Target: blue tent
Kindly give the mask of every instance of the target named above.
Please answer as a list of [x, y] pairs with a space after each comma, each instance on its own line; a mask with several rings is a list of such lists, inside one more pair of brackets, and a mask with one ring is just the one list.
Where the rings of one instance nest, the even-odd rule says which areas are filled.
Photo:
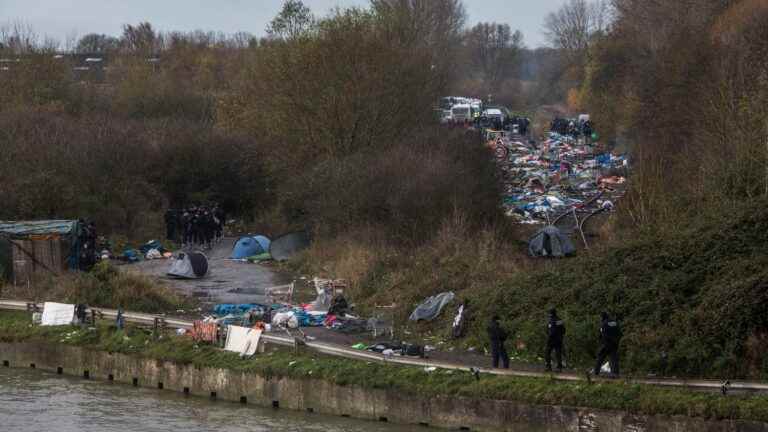
[[233, 259], [242, 259], [268, 252], [270, 247], [270, 241], [266, 236], [256, 235], [258, 236], [246, 237], [242, 237], [235, 243], [231, 257]]

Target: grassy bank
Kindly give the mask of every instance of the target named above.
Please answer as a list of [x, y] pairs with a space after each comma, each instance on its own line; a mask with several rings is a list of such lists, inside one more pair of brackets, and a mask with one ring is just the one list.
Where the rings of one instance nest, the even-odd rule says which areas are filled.
[[152, 313], [171, 312], [181, 309], [188, 309], [195, 306], [194, 301], [178, 294], [161, 282], [142, 275], [120, 271], [108, 262], [101, 262], [89, 273], [75, 273], [39, 280], [30, 286], [15, 286], [8, 285], [1, 288], [2, 297], [41, 301], [55, 301], [69, 303], [84, 303], [92, 306], [112, 308], [122, 307], [127, 310]]
[[[568, 326], [566, 345], [568, 364], [579, 368], [591, 366], [598, 347], [599, 312], [605, 310], [621, 319], [625, 335], [622, 345], [623, 372], [641, 375], [648, 373], [696, 377], [765, 379], [768, 375], [768, 294], [768, 258], [763, 249], [768, 240], [768, 210], [765, 202], [754, 202], [664, 233], [622, 233], [623, 238], [575, 258], [555, 261], [533, 261], [522, 255], [525, 246], [494, 230], [470, 231], [458, 220], [446, 224], [434, 240], [416, 249], [396, 249], [350, 236], [332, 241], [320, 241], [295, 264], [303, 273], [353, 278], [351, 295], [361, 310], [370, 312], [374, 304], [398, 303], [397, 322], [413, 333], [436, 336], [461, 347], [488, 345], [484, 329], [490, 316], [497, 312], [512, 335], [511, 347], [517, 357], [539, 362], [543, 355], [547, 309], [557, 307]], [[423, 298], [449, 289], [471, 304], [470, 329], [467, 338], [452, 342], [448, 339], [453, 306], [433, 323], [416, 325], [407, 321], [408, 315]]]
[[768, 398], [762, 396], [738, 397], [619, 383], [570, 383], [544, 379], [515, 378], [484, 375], [477, 380], [468, 372], [439, 370], [429, 373], [417, 367], [398, 366], [313, 355], [307, 352], [298, 354], [280, 350], [270, 351], [254, 360], [244, 360], [234, 353], [229, 353], [204, 345], [197, 345], [188, 338], [167, 334], [157, 339], [145, 330], [131, 327], [119, 332], [106, 323], [102, 323], [92, 330], [72, 327], [32, 327], [28, 313], [0, 311], [0, 342], [19, 342], [40, 341], [65, 344], [207, 367], [223, 368], [256, 373], [267, 376], [325, 380], [341, 385], [352, 385], [378, 389], [392, 389], [417, 396], [458, 396], [471, 398], [509, 400], [535, 404], [566, 405], [625, 411], [653, 415], [682, 415], [712, 419], [734, 419], [768, 421]]

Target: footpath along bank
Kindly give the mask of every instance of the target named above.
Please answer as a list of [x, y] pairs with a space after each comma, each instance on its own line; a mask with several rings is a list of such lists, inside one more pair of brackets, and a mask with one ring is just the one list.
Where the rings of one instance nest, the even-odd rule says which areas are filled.
[[448, 428], [495, 431], [534, 430], [668, 431], [677, 430], [729, 431], [768, 431], [768, 399], [764, 396], [729, 396], [616, 382], [608, 383], [563, 382], [555, 380], [474, 374], [468, 372], [395, 365], [328, 357], [306, 350], [285, 349], [270, 345], [264, 352], [248, 358], [210, 346], [200, 345], [188, 338], [131, 326], [119, 331], [106, 320], [93, 327], [60, 326], [44, 327], [33, 325], [28, 312], [0, 312], [0, 359], [4, 367], [33, 368], [89, 378], [173, 391], [214, 399], [405, 424], [420, 424]]

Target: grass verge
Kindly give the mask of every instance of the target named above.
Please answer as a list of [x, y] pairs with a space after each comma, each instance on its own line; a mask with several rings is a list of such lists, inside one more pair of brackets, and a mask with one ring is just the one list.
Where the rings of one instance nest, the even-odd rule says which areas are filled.
[[441, 370], [426, 372], [421, 368], [351, 360], [304, 353], [297, 354], [281, 350], [270, 351], [254, 360], [241, 359], [237, 354], [225, 352], [208, 345], [198, 345], [188, 338], [167, 334], [156, 340], [147, 330], [129, 326], [125, 331], [117, 331], [105, 321], [93, 329], [83, 329], [69, 326], [53, 327], [32, 326], [28, 312], [0, 312], [0, 342], [29, 342], [36, 341], [86, 347], [90, 349], [115, 352], [203, 367], [221, 368], [254, 373], [269, 377], [287, 377], [299, 379], [318, 379], [344, 386], [359, 386], [365, 388], [394, 390], [419, 397], [459, 397], [506, 400], [542, 405], [563, 405], [622, 411], [650, 415], [679, 415], [719, 420], [726, 419], [768, 422], [768, 396], [729, 396], [616, 382], [606, 383], [573, 383], [544, 379], [506, 377], [482, 375], [478, 381], [468, 372]]
[[113, 265], [107, 262], [100, 262], [90, 272], [67, 274], [39, 281], [29, 287], [25, 286], [15, 287], [9, 285], [2, 290], [2, 296], [9, 298], [16, 298], [37, 301], [56, 301], [68, 303], [83, 303], [93, 306], [111, 308], [122, 307], [127, 310], [139, 312], [156, 313], [172, 312], [181, 309], [190, 309], [195, 307], [194, 300], [180, 295], [167, 286], [144, 275], [120, 271]]

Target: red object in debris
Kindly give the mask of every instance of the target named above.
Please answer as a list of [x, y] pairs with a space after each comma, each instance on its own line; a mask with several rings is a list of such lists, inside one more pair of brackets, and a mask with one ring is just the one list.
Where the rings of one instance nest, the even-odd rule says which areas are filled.
[[217, 323], [213, 322], [193, 321], [193, 328], [190, 333], [192, 337], [195, 341], [209, 342], [214, 343], [217, 339], [217, 332], [218, 328]]
[[323, 323], [325, 327], [331, 327], [333, 324], [337, 319], [335, 315], [328, 314], [325, 319]]

